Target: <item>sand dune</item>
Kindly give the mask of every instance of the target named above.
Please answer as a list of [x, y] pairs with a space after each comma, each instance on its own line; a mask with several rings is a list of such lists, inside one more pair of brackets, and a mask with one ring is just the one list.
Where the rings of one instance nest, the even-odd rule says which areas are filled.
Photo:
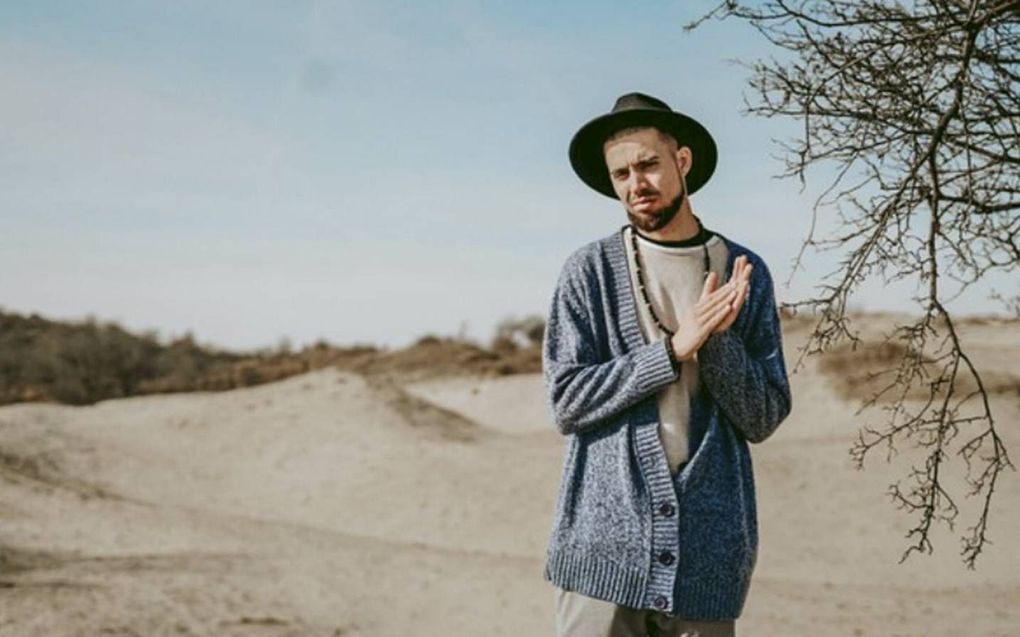
[[[546, 417], [540, 375], [437, 379], [394, 388], [351, 373], [328, 369], [257, 387], [226, 392], [137, 397], [82, 407], [16, 404], [0, 410], [0, 635], [552, 635], [553, 589], [540, 577], [564, 442]], [[974, 573], [959, 563], [957, 531], [938, 529], [936, 554], [897, 564], [911, 520], [896, 511], [884, 495], [888, 483], [906, 474], [906, 464], [886, 466], [877, 455], [863, 473], [852, 469], [847, 453], [860, 424], [881, 421], [877, 411], [854, 417], [855, 404], [839, 399], [829, 378], [812, 359], [792, 377], [795, 411], [770, 440], [753, 448], [759, 503], [761, 546], [754, 584], [737, 632], [746, 635], [1020, 635], [1020, 563], [1014, 543], [1020, 517], [1020, 476], [1008, 471], [1000, 481], [989, 546]], [[1017, 395], [1000, 392], [993, 403], [1006, 444], [1020, 462]], [[1009, 367], [1016, 355], [1002, 356], [1002, 339], [991, 339], [976, 325], [974, 343], [988, 349], [988, 362]], [[798, 334], [786, 337], [787, 361], [794, 359]]]

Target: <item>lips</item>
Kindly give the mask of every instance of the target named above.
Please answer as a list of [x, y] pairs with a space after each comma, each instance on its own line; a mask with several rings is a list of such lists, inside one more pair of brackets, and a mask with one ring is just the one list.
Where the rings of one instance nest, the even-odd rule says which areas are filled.
[[633, 201], [633, 203], [644, 203], [653, 200], [657, 198], [659, 194], [657, 191], [653, 191], [643, 190]]

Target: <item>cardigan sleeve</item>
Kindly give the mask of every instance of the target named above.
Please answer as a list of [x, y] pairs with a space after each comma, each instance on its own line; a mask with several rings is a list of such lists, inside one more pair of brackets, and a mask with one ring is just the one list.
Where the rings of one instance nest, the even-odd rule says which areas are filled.
[[593, 319], [577, 267], [568, 261], [556, 286], [550, 308], [543, 339], [542, 360], [548, 407], [561, 434], [567, 435], [592, 431], [610, 423], [619, 412], [679, 378], [679, 369], [673, 366], [665, 339], [645, 344], [631, 351], [608, 360], [601, 360], [591, 320], [604, 320], [600, 315]]
[[756, 258], [753, 262], [750, 299], [741, 310], [749, 312], [745, 340], [736, 329], [739, 319], [725, 331], [709, 336], [697, 352], [699, 372], [709, 391], [729, 421], [751, 443], [761, 442], [768, 438], [791, 411], [792, 399], [783, 353], [780, 321], [776, 306], [772, 278], [763, 260]]

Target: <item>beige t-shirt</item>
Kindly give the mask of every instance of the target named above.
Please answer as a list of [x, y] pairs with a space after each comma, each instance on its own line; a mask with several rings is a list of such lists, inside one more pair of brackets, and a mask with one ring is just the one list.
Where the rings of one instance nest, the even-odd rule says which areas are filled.
[[[638, 244], [645, 287], [656, 314], [664, 325], [671, 330], [676, 330], [679, 317], [696, 304], [704, 284], [704, 245], [708, 248], [711, 267], [717, 274], [720, 286], [724, 281], [728, 252], [724, 241], [715, 233], [703, 244], [688, 246], [664, 246], [639, 235]], [[698, 390], [699, 375], [696, 360], [683, 361], [679, 379], [659, 391], [657, 395], [660, 419], [659, 434], [671, 471], [675, 474], [689, 456], [688, 431], [691, 398]], [[647, 308], [639, 289], [631, 239], [632, 225], [624, 229], [627, 260], [642, 333], [648, 343], [665, 338], [666, 334], [659, 329]]]

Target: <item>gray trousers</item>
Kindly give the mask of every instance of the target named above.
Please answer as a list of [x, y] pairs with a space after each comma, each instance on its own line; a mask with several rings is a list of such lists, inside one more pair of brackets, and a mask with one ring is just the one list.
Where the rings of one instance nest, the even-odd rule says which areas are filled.
[[735, 620], [713, 621], [696, 621], [671, 616], [649, 609], [635, 609], [619, 605], [556, 587], [556, 637], [735, 637]]

